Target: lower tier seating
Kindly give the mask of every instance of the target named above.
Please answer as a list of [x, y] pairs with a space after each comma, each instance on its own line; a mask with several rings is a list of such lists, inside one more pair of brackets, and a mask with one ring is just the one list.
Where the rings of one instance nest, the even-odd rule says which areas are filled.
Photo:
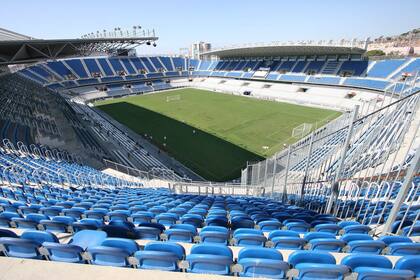
[[297, 279], [341, 279], [345, 276], [353, 274], [360, 279], [372, 279], [382, 277], [393, 279], [413, 279], [419, 273], [420, 253], [420, 244], [411, 238], [400, 236], [374, 236], [369, 226], [353, 221], [342, 221], [331, 215], [322, 214], [262, 197], [184, 195], [174, 194], [163, 188], [106, 188], [88, 187], [76, 189], [49, 186], [37, 187], [2, 186], [0, 194], [0, 251], [4, 256], [64, 262], [145, 269], [251, 277], [285, 278], [293, 276]]

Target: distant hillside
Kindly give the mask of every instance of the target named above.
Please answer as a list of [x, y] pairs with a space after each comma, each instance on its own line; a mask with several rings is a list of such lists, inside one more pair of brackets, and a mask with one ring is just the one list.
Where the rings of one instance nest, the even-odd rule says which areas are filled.
[[381, 36], [371, 41], [368, 47], [368, 54], [381, 54], [384, 56], [392, 57], [409, 56], [416, 56], [420, 55], [420, 27], [412, 30], [398, 35], [388, 36]]

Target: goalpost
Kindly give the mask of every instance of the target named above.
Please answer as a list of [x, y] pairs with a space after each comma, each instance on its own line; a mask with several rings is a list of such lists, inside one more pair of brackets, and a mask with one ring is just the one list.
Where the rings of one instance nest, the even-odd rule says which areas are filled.
[[304, 123], [296, 127], [292, 130], [292, 137], [295, 138], [301, 138], [305, 136], [311, 132], [312, 128], [312, 124], [308, 123]]
[[181, 95], [173, 95], [171, 96], [167, 96], [166, 98], [166, 102], [177, 101], [181, 100]]

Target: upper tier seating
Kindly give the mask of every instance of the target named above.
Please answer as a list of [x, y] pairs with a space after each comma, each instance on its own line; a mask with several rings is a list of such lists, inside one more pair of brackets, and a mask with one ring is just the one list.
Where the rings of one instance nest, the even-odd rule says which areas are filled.
[[375, 61], [371, 63], [375, 63], [374, 64], [367, 73], [368, 78], [369, 77], [382, 78], [386, 78], [394, 71], [399, 67], [405, 63], [407, 61], [404, 59], [389, 59], [391, 60]]
[[[190, 76], [208, 76], [238, 78], [252, 78], [253, 72], [260, 68], [269, 69], [271, 73], [265, 78], [268, 80], [277, 80], [285, 82], [292, 82], [350, 86], [384, 91], [390, 84], [390, 78], [398, 81], [403, 73], [414, 73], [420, 69], [419, 58], [390, 60], [371, 62], [372, 67], [368, 68], [368, 61], [364, 60], [324, 59], [326, 58], [289, 60], [285, 58], [281, 60], [225, 60], [215, 61], [188, 59], [177, 57], [117, 57], [107, 58], [96, 58], [71, 59], [35, 65], [20, 71], [22, 75], [55, 90], [65, 87], [75, 87], [100, 83], [121, 82], [118, 86], [128, 84], [137, 92], [148, 92], [148, 88], [133, 88], [133, 82], [140, 82], [151, 79], [179, 78]], [[359, 78], [342, 78], [330, 75], [361, 77]], [[133, 90], [125, 90], [123, 94], [133, 93]], [[154, 90], [163, 89], [158, 86]]]
[[97, 84], [103, 82], [128, 81], [148, 78], [169, 77], [178, 77], [183, 76], [182, 72], [187, 70], [187, 60], [183, 58], [161, 57], [122, 57], [102, 58], [71, 59], [41, 64], [24, 69], [21, 73], [30, 79], [42, 84], [47, 85], [51, 88], [57, 89], [65, 87], [75, 87], [90, 84]]
[[339, 74], [347, 73], [351, 75], [352, 76], [360, 76], [365, 73], [366, 70], [368, 65], [368, 61], [364, 61], [344, 61], [341, 66], [338, 73]]

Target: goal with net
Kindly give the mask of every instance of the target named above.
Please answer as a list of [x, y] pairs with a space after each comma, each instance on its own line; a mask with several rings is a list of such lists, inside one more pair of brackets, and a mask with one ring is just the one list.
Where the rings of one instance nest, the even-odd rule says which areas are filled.
[[172, 96], [167, 96], [166, 98], [166, 102], [177, 101], [181, 100], [181, 95], [170, 95]]
[[311, 132], [312, 128], [312, 124], [308, 123], [304, 123], [296, 127], [292, 130], [292, 137], [295, 138], [301, 138], [305, 136]]

